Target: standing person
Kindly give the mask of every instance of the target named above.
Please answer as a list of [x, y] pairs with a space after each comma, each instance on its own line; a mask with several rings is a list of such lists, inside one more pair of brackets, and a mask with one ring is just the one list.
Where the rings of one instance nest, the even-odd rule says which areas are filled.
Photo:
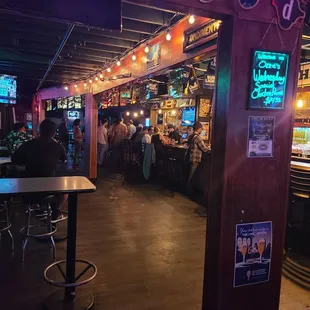
[[149, 144], [151, 144], [152, 135], [154, 134], [154, 128], [153, 126], [149, 126], [145, 132], [145, 134], [142, 139], [142, 143]]
[[[29, 177], [33, 178], [38, 177], [52, 177], [56, 176], [56, 167], [59, 160], [66, 161], [66, 155], [64, 147], [55, 140], [54, 137], [56, 133], [56, 124], [48, 119], [46, 119], [40, 123], [40, 136], [37, 138], [27, 142], [20, 146], [12, 156], [12, 163], [25, 166], [25, 177]], [[51, 204], [52, 212], [52, 222], [55, 223], [63, 218], [60, 212], [61, 207], [67, 199], [68, 196], [60, 193], [55, 195], [55, 203]]]
[[108, 132], [107, 128], [108, 124], [108, 120], [106, 119], [102, 120], [100, 120], [100, 125], [98, 129], [98, 162], [99, 166], [102, 166], [105, 158], [105, 155], [108, 150]]
[[189, 193], [191, 193], [193, 187], [192, 180], [195, 173], [202, 159], [202, 153], [205, 152], [209, 151], [209, 147], [206, 146], [203, 140], [200, 135], [203, 129], [203, 125], [199, 122], [195, 122], [193, 126], [194, 134], [190, 137], [188, 142], [189, 146], [188, 150], [189, 154], [189, 157], [190, 169], [187, 188], [188, 188]]
[[67, 122], [65, 118], [63, 118], [61, 123], [58, 129], [59, 133], [59, 138], [64, 147], [65, 147], [66, 151], [68, 151], [68, 135]]
[[133, 123], [133, 120], [131, 119], [129, 120], [128, 133], [128, 139], [131, 139], [134, 134], [135, 134], [137, 129], [136, 128]]
[[169, 137], [171, 140], [175, 140], [175, 142], [179, 143], [181, 138], [180, 134], [176, 131], [174, 126], [172, 124], [168, 124], [167, 129], [168, 127]]
[[14, 129], [7, 135], [6, 142], [10, 156], [12, 156], [15, 151], [24, 143], [34, 138], [33, 137], [32, 135], [27, 134], [25, 124], [21, 123], [15, 123], [14, 125]]
[[80, 123], [81, 123], [80, 119], [75, 119], [73, 123], [74, 129], [73, 127], [74, 143], [74, 152], [73, 165], [74, 167], [78, 167], [79, 166], [79, 162], [82, 144], [83, 140], [83, 136], [82, 132], [80, 128]]
[[112, 151], [112, 156], [114, 165], [115, 165], [119, 162], [121, 158], [122, 146], [122, 140], [126, 137], [127, 133], [127, 127], [122, 123], [122, 119], [120, 117], [115, 124], [114, 124], [110, 134], [110, 140]]

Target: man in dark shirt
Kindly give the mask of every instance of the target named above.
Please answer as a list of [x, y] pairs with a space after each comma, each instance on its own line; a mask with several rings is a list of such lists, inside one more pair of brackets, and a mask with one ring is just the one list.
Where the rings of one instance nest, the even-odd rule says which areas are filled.
[[180, 135], [175, 129], [175, 128], [172, 124], [168, 124], [167, 129], [168, 127], [169, 137], [169, 138], [175, 140], [175, 142], [180, 143], [181, 136]]
[[[46, 118], [40, 125], [40, 137], [27, 142], [21, 145], [15, 152], [12, 157], [12, 163], [25, 166], [25, 177], [51, 177], [56, 176], [56, 167], [59, 160], [66, 161], [66, 155], [64, 147], [58, 143], [54, 139], [56, 131], [56, 124]], [[67, 195], [61, 194], [57, 194], [55, 197], [55, 204], [52, 204], [52, 212], [53, 210], [52, 219], [54, 223], [62, 219], [60, 212], [60, 208], [67, 198]]]

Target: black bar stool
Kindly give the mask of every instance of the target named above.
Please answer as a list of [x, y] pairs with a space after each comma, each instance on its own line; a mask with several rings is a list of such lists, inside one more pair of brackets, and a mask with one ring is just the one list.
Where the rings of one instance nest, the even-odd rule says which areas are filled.
[[12, 225], [10, 221], [9, 211], [8, 204], [6, 200], [2, 200], [4, 201], [0, 202], [0, 213], [2, 217], [2, 218], [0, 221], [0, 242], [2, 238], [2, 233], [6, 231], [8, 234], [11, 240], [12, 251], [13, 249], [14, 251], [14, 240], [11, 232], [10, 229]]
[[[55, 261], [56, 255], [56, 249], [53, 235], [54, 235], [58, 228], [52, 225], [51, 216], [52, 212], [51, 208], [51, 204], [54, 200], [54, 196], [50, 195], [52, 196], [40, 197], [37, 198], [32, 196], [24, 197], [23, 202], [28, 204], [27, 210], [28, 214], [27, 219], [27, 225], [20, 230], [20, 232], [24, 237], [22, 245], [22, 263], [25, 259], [25, 252], [29, 239], [42, 239], [49, 238], [53, 249], [53, 258]], [[34, 218], [40, 220], [41, 224], [32, 224], [32, 219]]]

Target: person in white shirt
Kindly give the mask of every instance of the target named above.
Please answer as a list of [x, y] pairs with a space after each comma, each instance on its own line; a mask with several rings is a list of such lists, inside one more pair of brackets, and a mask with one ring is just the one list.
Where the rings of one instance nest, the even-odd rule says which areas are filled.
[[100, 120], [100, 125], [98, 129], [98, 165], [102, 166], [105, 158], [105, 155], [108, 149], [108, 133], [107, 128], [108, 124], [108, 120], [104, 119], [106, 120]]
[[146, 131], [144, 132], [146, 132], [142, 140], [142, 144], [151, 144], [151, 138], [154, 132], [154, 128], [155, 127], [152, 126], [148, 127]]
[[128, 131], [128, 139], [131, 139], [134, 134], [135, 134], [136, 130], [136, 128], [133, 123], [133, 122], [132, 118], [129, 122]]

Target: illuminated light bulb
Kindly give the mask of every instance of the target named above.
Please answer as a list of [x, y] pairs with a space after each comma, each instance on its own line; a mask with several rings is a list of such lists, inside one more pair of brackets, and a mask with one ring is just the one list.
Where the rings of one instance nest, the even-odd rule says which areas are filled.
[[68, 90], [68, 86], [64, 86], [64, 90]]
[[118, 59], [117, 64], [118, 67], [119, 65], [120, 67], [121, 63]]
[[98, 77], [95, 77], [95, 80], [98, 81]]
[[92, 83], [92, 80], [90, 78], [89, 83]]
[[79, 86], [76, 84], [73, 86], [76, 88]]
[[129, 116], [130, 116], [130, 112], [126, 112], [126, 115]]
[[104, 78], [103, 77], [103, 74], [100, 74], [100, 79]]
[[140, 110], [140, 114], [143, 115], [144, 113], [144, 111], [142, 110]]
[[176, 111], [174, 110], [172, 110], [172, 115], [175, 115], [176, 113]]
[[136, 60], [136, 56], [134, 52], [132, 55], [132, 60], [135, 61]]
[[300, 108], [304, 107], [303, 106], [303, 100], [301, 99], [299, 99], [297, 103], [297, 107]]
[[107, 72], [111, 72], [111, 68], [109, 66], [107, 69]]
[[112, 78], [115, 80], [118, 78], [115, 76]]
[[135, 112], [133, 115], [135, 118], [138, 117], [138, 113]]
[[171, 30], [168, 30], [166, 36], [166, 40], [169, 41], [170, 41], [172, 37], [170, 31]]
[[147, 53], [149, 52], [149, 47], [147, 43], [144, 51], [146, 52], [144, 53]]
[[85, 83], [84, 81], [84, 87], [88, 86], [87, 85], [86, 81]]
[[189, 19], [189, 23], [192, 24], [196, 23], [195, 22], [195, 16], [194, 15], [190, 15]]
[[162, 114], [162, 110], [160, 108], [158, 111], [159, 114]]

